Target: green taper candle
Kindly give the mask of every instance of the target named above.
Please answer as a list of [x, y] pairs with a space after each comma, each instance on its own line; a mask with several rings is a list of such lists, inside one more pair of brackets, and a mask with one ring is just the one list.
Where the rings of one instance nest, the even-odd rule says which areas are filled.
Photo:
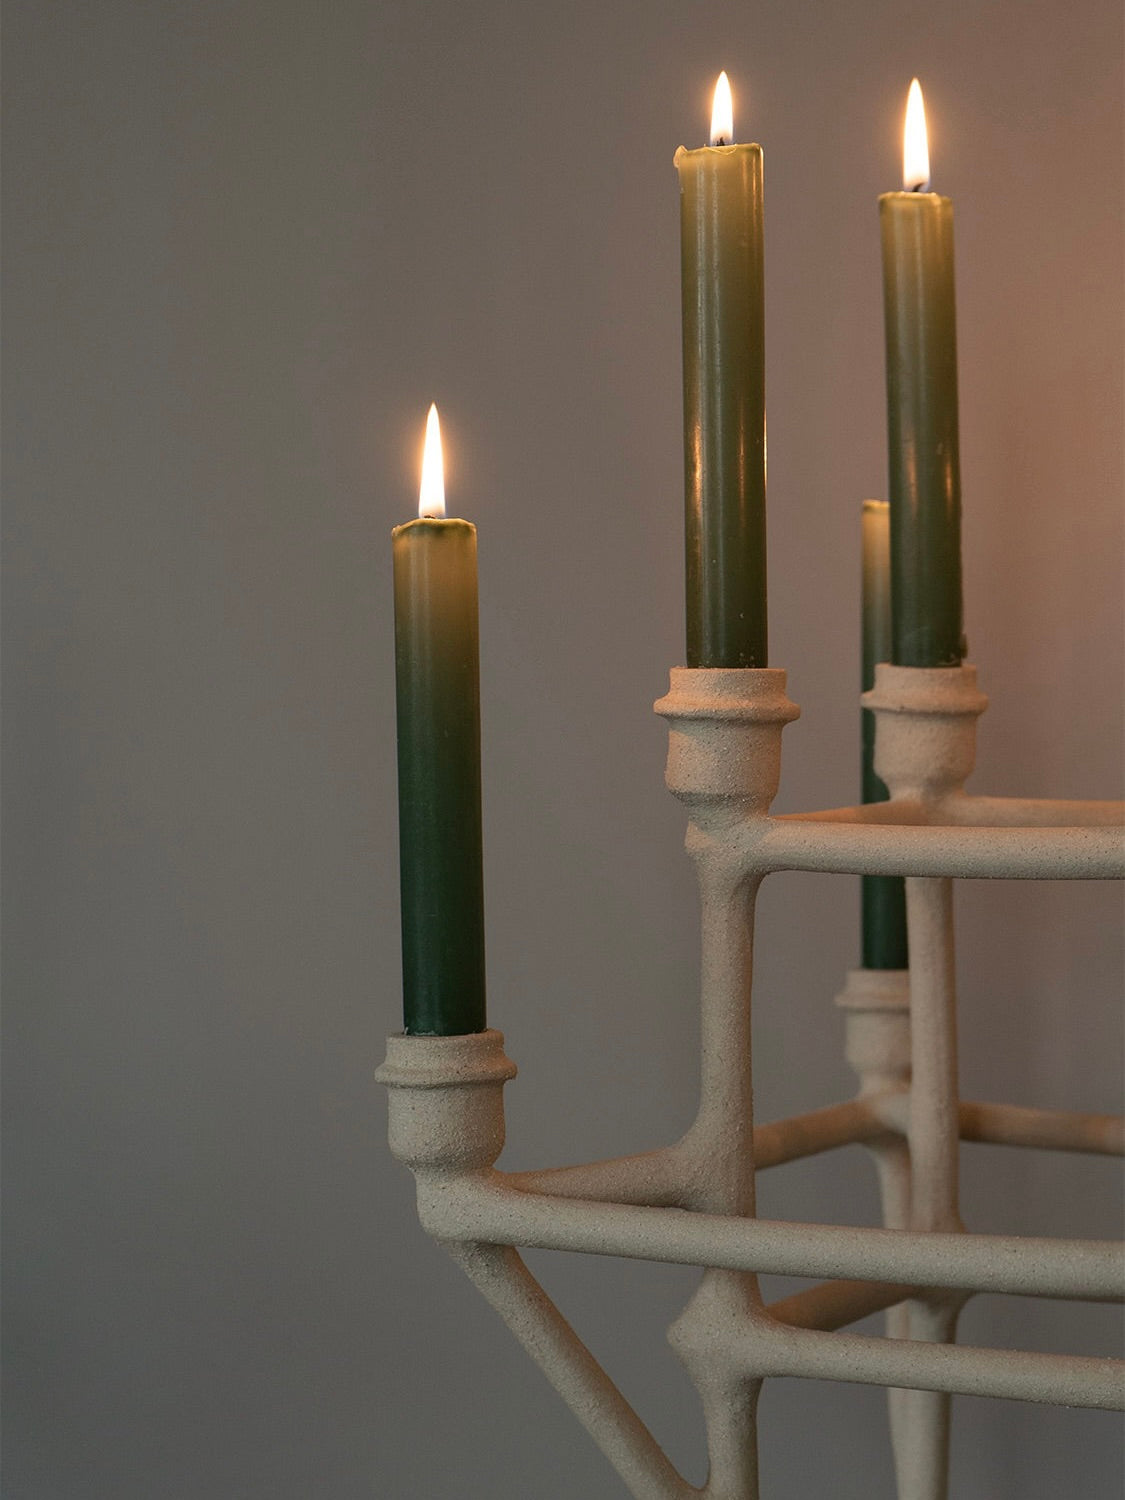
[[724, 72], [717, 86], [710, 147], [675, 152], [681, 191], [682, 300], [684, 414], [687, 665], [691, 667], [763, 667], [768, 663], [766, 575], [763, 223], [763, 157], [760, 145], [733, 145], [729, 87]]
[[903, 666], [942, 667], [958, 665], [964, 657], [960, 532], [961, 524], [952, 200], [928, 191], [929, 167], [920, 87], [914, 79], [908, 102], [903, 192], [887, 193], [879, 199], [882, 243], [888, 416], [889, 490], [891, 509], [892, 661]]
[[[874, 685], [876, 663], [891, 660], [890, 507], [886, 501], [866, 500], [862, 508], [862, 689], [866, 691]], [[908, 963], [905, 893], [904, 881], [898, 877], [863, 876], [861, 891], [862, 915], [862, 965], [869, 969], [905, 969]], [[874, 770], [875, 717], [871, 710], [863, 708], [861, 738], [862, 800], [866, 803], [888, 800], [888, 788]]]
[[436, 407], [430, 409], [420, 518], [394, 529], [393, 542], [404, 1030], [410, 1034], [463, 1035], [486, 1028], [481, 802], [477, 557], [476, 528], [464, 519], [445, 519]]

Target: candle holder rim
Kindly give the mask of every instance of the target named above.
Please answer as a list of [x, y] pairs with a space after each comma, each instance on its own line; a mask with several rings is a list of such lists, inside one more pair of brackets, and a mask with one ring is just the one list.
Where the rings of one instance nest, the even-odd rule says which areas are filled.
[[900, 188], [885, 191], [879, 195], [878, 200], [880, 206], [889, 200], [905, 200], [923, 203], [937, 199], [940, 203], [952, 205], [952, 197], [948, 195], [932, 190], [919, 191]]
[[671, 669], [669, 692], [654, 703], [654, 712], [668, 719], [709, 720], [735, 722], [792, 722], [800, 716], [800, 708], [787, 695], [787, 670], [774, 667], [756, 667], [742, 668], [676, 667]]
[[506, 1081], [516, 1076], [517, 1066], [504, 1054], [504, 1035], [493, 1027], [482, 1031], [448, 1036], [417, 1034], [398, 1032], [387, 1037], [387, 1058], [375, 1071], [376, 1080], [389, 1088], [435, 1089]]
[[431, 516], [415, 516], [404, 522], [397, 524], [392, 529], [392, 540], [402, 533], [417, 527], [437, 528], [464, 527], [476, 534], [476, 524], [462, 517], [452, 516], [439, 517]]
[[689, 157], [697, 157], [709, 152], [719, 155], [730, 155], [743, 151], [755, 151], [763, 155], [763, 149], [760, 143], [753, 141], [748, 142], [736, 142], [720, 145], [711, 145], [709, 142], [697, 147], [678, 146], [673, 157], [673, 163], [678, 169], [682, 159]]
[[876, 663], [874, 686], [861, 695], [862, 707], [883, 712], [906, 714], [934, 714], [977, 717], [988, 707], [988, 697], [977, 688], [977, 671], [975, 665], [966, 663], [950, 667], [913, 667], [884, 662]]

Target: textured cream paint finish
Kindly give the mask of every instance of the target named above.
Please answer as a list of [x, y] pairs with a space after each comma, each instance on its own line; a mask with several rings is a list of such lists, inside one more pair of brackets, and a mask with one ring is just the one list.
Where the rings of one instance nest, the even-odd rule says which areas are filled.
[[[958, 1204], [959, 1144], [967, 1134], [1018, 1145], [1065, 1142], [1070, 1149], [1120, 1152], [1122, 1120], [962, 1103], [958, 1088], [951, 877], [1125, 875], [1125, 835], [1120, 804], [1067, 804], [1075, 824], [1051, 828], [1049, 804], [1034, 803], [1030, 827], [1019, 827], [1019, 801], [1004, 802], [1007, 836], [950, 813], [972, 803], [963, 786], [975, 765], [976, 722], [986, 705], [973, 668], [919, 669], [881, 665], [866, 703], [877, 714], [876, 765], [892, 793], [875, 823], [843, 808], [778, 822], [768, 815], [780, 779], [782, 730], [799, 715], [779, 670], [673, 669], [671, 691], [655, 707], [670, 723], [667, 784], [690, 813], [687, 847], [698, 867], [703, 905], [701, 1089], [697, 1120], [678, 1144], [637, 1157], [509, 1177], [493, 1169], [503, 1144], [502, 1084], [515, 1073], [496, 1031], [460, 1038], [391, 1037], [380, 1078], [389, 1087], [391, 1150], [416, 1172], [421, 1223], [448, 1248], [548, 1375], [639, 1500], [703, 1493], [711, 1500], [758, 1500], [757, 1403], [764, 1378], [813, 1377], [887, 1385], [899, 1500], [944, 1500], [948, 1490], [950, 1394], [961, 1393], [1110, 1409], [1125, 1407], [1125, 1361], [958, 1347], [953, 1342], [959, 1310], [976, 1290], [1112, 1301], [1125, 1296], [1125, 1246], [1117, 1243], [965, 1235]], [[906, 873], [911, 970], [850, 973], [838, 1001], [847, 1016], [846, 1053], [861, 1085], [855, 1101], [754, 1130], [750, 1024], [754, 899], [763, 876], [778, 867], [777, 830], [801, 832], [809, 867], [850, 828], [854, 852], [843, 868]], [[700, 1287], [668, 1334], [700, 1393], [708, 1432], [709, 1472], [702, 1491], [688, 1485], [523, 1265], [516, 1245], [698, 1264], [706, 1269]], [[856, 1141], [866, 1142], [879, 1171], [884, 1230], [769, 1223], [755, 1218], [754, 1169]], [[756, 1272], [840, 1277], [766, 1308]], [[837, 1332], [847, 1322], [887, 1308], [886, 1339]], [[911, 872], [920, 834], [928, 834], [925, 877]]]

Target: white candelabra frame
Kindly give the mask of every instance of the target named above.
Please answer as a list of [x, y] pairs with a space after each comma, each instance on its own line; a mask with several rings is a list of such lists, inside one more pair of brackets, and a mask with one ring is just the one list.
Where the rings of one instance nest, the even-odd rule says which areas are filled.
[[[976, 721], [986, 704], [972, 667], [925, 669], [880, 665], [865, 703], [876, 715], [876, 769], [891, 791], [888, 802], [781, 817], [769, 813], [779, 782], [782, 729], [799, 715], [778, 669], [674, 669], [669, 693], [655, 707], [671, 724], [667, 783], [689, 812], [687, 847], [697, 864], [702, 902], [701, 1092], [697, 1119], [679, 1143], [638, 1156], [514, 1175], [495, 1170], [504, 1139], [502, 1087], [516, 1073], [497, 1031], [457, 1037], [392, 1036], [379, 1077], [390, 1089], [390, 1147], [416, 1174], [420, 1221], [460, 1263], [588, 1429], [637, 1500], [758, 1500], [756, 1405], [764, 1378], [800, 1376], [886, 1385], [899, 1500], [943, 1500], [947, 1490], [950, 1395], [964, 1393], [1106, 1409], [1125, 1408], [1125, 1361], [957, 1346], [953, 1341], [959, 1310], [974, 1292], [1120, 1302], [1125, 1294], [1125, 1248], [1117, 1242], [966, 1234], [958, 1213], [958, 1158], [961, 1139], [1117, 1155], [1125, 1150], [1123, 1118], [963, 1101], [957, 1081], [952, 882], [954, 878], [1099, 879], [1125, 876], [1122, 804], [980, 797], [963, 790], [975, 758]], [[847, 1056], [861, 1084], [856, 1099], [763, 1126], [752, 1123], [751, 974], [755, 898], [764, 876], [779, 870], [906, 876], [910, 970], [854, 970], [837, 1002], [845, 1011]], [[668, 1334], [700, 1392], [706, 1424], [710, 1472], [701, 1489], [684, 1479], [525, 1266], [515, 1248], [536, 1246], [705, 1267], [701, 1285]], [[859, 1141], [871, 1151], [878, 1172], [884, 1228], [764, 1221], [755, 1215], [755, 1171]], [[759, 1272], [827, 1279], [769, 1306], [760, 1298]], [[888, 1338], [839, 1331], [885, 1308]]]

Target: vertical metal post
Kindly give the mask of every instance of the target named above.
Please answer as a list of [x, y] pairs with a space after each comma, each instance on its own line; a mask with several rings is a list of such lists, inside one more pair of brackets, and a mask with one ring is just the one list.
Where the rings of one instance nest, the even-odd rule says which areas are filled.
[[[849, 972], [844, 990], [835, 999], [847, 1015], [846, 1058], [860, 1080], [860, 1098], [897, 1089], [908, 1096], [911, 1072], [910, 980], [907, 970], [860, 969]], [[878, 1177], [883, 1227], [906, 1230], [911, 1224], [911, 1164], [909, 1144], [898, 1134], [890, 1131], [867, 1143]], [[892, 1387], [887, 1390], [888, 1415], [893, 1452], [902, 1454], [905, 1444], [904, 1390]], [[886, 1335], [891, 1338], [910, 1337], [909, 1304], [896, 1302], [885, 1314]]]
[[[963, 1229], [958, 1208], [959, 1132], [955, 964], [951, 880], [910, 878], [906, 882], [910, 956], [911, 1037], [911, 1087], [908, 1137], [911, 1166], [910, 1227], [916, 1230], [955, 1232]], [[902, 1391], [895, 1399], [895, 1458], [900, 1500], [947, 1500], [951, 1396], [935, 1391]], [[909, 1302], [908, 1337], [922, 1342], [952, 1342], [963, 1297], [937, 1291], [931, 1298]]]
[[[706, 1165], [692, 1191], [691, 1206], [699, 1212], [752, 1217], [755, 1211], [751, 1045], [751, 1002], [754, 906], [760, 880], [738, 879], [722, 849], [703, 837], [695, 838], [702, 902], [701, 1092], [699, 1113], [692, 1133], [694, 1149]], [[759, 1500], [757, 1407], [762, 1381], [747, 1376], [716, 1355], [725, 1331], [761, 1314], [762, 1302], [757, 1278], [753, 1273], [707, 1269], [693, 1298], [669, 1330], [669, 1340], [686, 1364], [699, 1391], [706, 1424], [709, 1461], [707, 1500]]]
[[[697, 1118], [685, 1143], [698, 1170], [688, 1192], [691, 1207], [700, 1212], [751, 1217], [755, 1211], [751, 1015], [754, 907], [761, 876], [746, 873], [740, 847], [747, 820], [766, 817], [779, 785], [782, 730], [800, 712], [785, 694], [785, 672], [765, 669], [673, 669], [670, 693], [655, 706], [671, 722], [666, 783], [689, 810], [687, 846], [697, 865], [702, 912], [701, 1021], [701, 1095]], [[707, 1500], [759, 1500], [756, 1409], [762, 1381], [723, 1353], [731, 1326], [744, 1326], [764, 1316], [757, 1277], [749, 1272], [710, 1269], [668, 1335], [700, 1391], [707, 1426], [709, 1461]]]

